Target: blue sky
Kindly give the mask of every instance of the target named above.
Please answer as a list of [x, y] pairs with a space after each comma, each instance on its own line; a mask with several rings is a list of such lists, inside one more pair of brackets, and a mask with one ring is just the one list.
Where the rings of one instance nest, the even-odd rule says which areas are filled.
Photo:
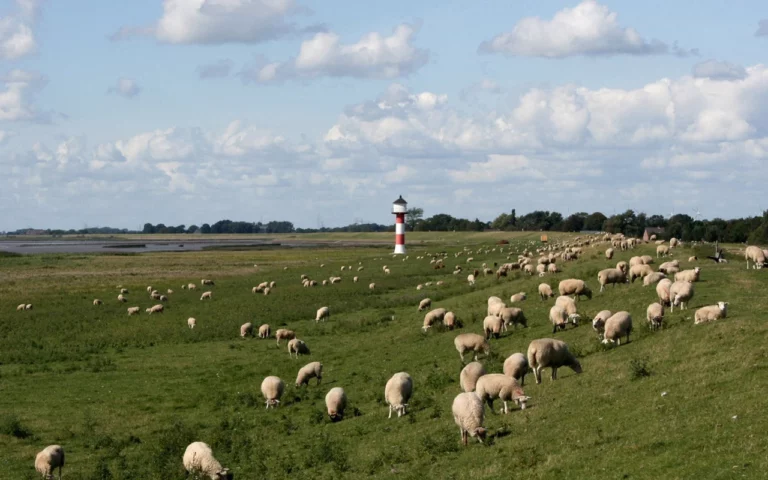
[[[389, 203], [400, 194], [430, 215], [444, 213], [487, 220], [507, 210], [604, 211], [689, 212], [698, 207], [706, 217], [753, 215], [768, 205], [762, 186], [768, 151], [768, 22], [768, 6], [763, 2], [632, 2], [389, 1], [371, 2], [276, 0], [137, 0], [129, 2], [0, 0], [0, 166], [7, 174], [0, 193], [0, 231], [26, 227], [79, 227], [85, 224], [134, 228], [146, 221], [190, 225], [222, 219], [253, 220], [287, 219], [299, 226], [340, 225], [356, 220], [390, 223]], [[201, 71], [217, 72], [218, 76], [201, 78]]]

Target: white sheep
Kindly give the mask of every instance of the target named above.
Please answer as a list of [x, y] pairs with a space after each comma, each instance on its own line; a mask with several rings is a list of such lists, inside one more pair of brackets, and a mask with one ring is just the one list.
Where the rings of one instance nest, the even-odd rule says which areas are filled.
[[201, 296], [200, 300], [204, 300], [206, 299], [210, 300], [212, 297], [212, 292], [210, 291], [205, 291]]
[[524, 301], [528, 298], [525, 292], [521, 292], [516, 294], [515, 294], [510, 297], [510, 303], [514, 303]]
[[537, 384], [541, 384], [541, 373], [544, 368], [551, 367], [552, 371], [551, 379], [554, 381], [557, 377], [557, 369], [564, 366], [568, 366], [578, 374], [582, 373], [582, 368], [579, 362], [574, 355], [570, 352], [566, 343], [559, 340], [545, 338], [534, 340], [530, 343], [527, 352], [528, 363], [534, 374]]
[[196, 285], [194, 283], [190, 283], [187, 285], [187, 289], [190, 290], [196, 290]]
[[487, 315], [490, 316], [499, 316], [502, 310], [502, 309], [506, 308], [506, 304], [500, 301], [499, 302], [491, 304], [489, 304], [487, 311]]
[[316, 316], [315, 320], [316, 322], [325, 321], [329, 319], [330, 315], [329, 307], [325, 306], [320, 308], [316, 311]]
[[514, 353], [505, 360], [503, 366], [503, 373], [506, 375], [519, 381], [521, 386], [524, 386], [524, 381], [529, 369], [529, 364], [524, 354], [520, 353]]
[[359, 277], [358, 276], [354, 276], [353, 279], [353, 283], [358, 283], [359, 279]]
[[36, 471], [42, 475], [47, 480], [54, 480], [54, 472], [58, 467], [59, 479], [61, 479], [63, 466], [65, 465], [65, 454], [63, 448], [59, 445], [49, 445], [36, 455], [34, 466]]
[[606, 259], [610, 260], [613, 258], [614, 254], [614, 250], [613, 248], [609, 248], [605, 251], [605, 255]]
[[159, 295], [158, 299], [162, 302], [166, 302], [168, 301], [168, 297], [164, 295]]
[[656, 290], [659, 301], [662, 305], [669, 306], [671, 305], [671, 301], [672, 299], [670, 295], [670, 288], [673, 282], [667, 278], [666, 278], [659, 281], [656, 287]]
[[614, 343], [621, 345], [621, 337], [626, 335], [627, 339], [626, 342], [630, 343], [630, 335], [633, 328], [631, 315], [625, 311], [620, 311], [615, 313], [605, 321], [603, 340], [603, 344]]
[[193, 330], [196, 325], [196, 319], [193, 317], [189, 317], [187, 321], [188, 327]]
[[610, 268], [599, 271], [597, 279], [600, 285], [600, 292], [603, 292], [606, 285], [611, 284], [615, 287], [616, 284], [621, 283], [627, 283], [627, 276], [623, 271], [616, 268]]
[[431, 307], [432, 302], [430, 298], [423, 298], [419, 303], [418, 307], [418, 311], [420, 312], [427, 309]]
[[483, 329], [486, 340], [490, 338], [492, 334], [497, 340], [498, 339], [502, 331], [504, 323], [500, 317], [494, 315], [486, 316], [483, 322]]
[[429, 328], [431, 328], [433, 324], [438, 323], [443, 321], [444, 317], [447, 312], [445, 308], [438, 308], [429, 312], [425, 315], [422, 329], [425, 333]]
[[702, 307], [695, 312], [695, 324], [701, 324], [727, 317], [727, 308], [728, 302], [721, 302], [716, 305]]
[[146, 312], [151, 315], [151, 314], [156, 313], [163, 313], [164, 311], [164, 305], [160, 304], [158, 304], [146, 309]]
[[462, 362], [464, 361], [464, 353], [471, 351], [475, 352], [474, 359], [476, 362], [478, 353], [482, 351], [486, 355], [490, 355], [490, 346], [484, 337], [480, 335], [472, 333], [464, 333], [458, 335], [454, 340], [454, 344], [460, 355]]
[[666, 274], [667, 275], [672, 275], [680, 271], [680, 265], [678, 260], [672, 260], [674, 261], [665, 262], [660, 265], [658, 271]]
[[16, 308], [16, 311], [24, 311], [26, 308], [26, 304], [22, 303], [23, 304], [19, 304]]
[[332, 421], [338, 421], [343, 419], [344, 411], [347, 405], [347, 397], [343, 388], [339, 387], [334, 387], [326, 394], [325, 401], [328, 415]]
[[469, 274], [467, 278], [467, 280], [470, 286], [474, 285], [475, 283], [475, 277], [473, 274]]
[[260, 338], [265, 339], [270, 338], [271, 334], [271, 328], [269, 324], [263, 324], [259, 327], [258, 336]]
[[245, 338], [248, 336], [252, 336], [253, 334], [253, 325], [250, 321], [246, 323], [242, 324], [240, 328], [240, 334], [241, 338]]
[[460, 428], [462, 445], [467, 445], [469, 436], [475, 437], [482, 443], [486, 435], [486, 430], [483, 426], [484, 416], [484, 404], [478, 395], [473, 392], [465, 392], [457, 395], [454, 400], [452, 406], [452, 411], [455, 423]]
[[127, 298], [125, 298], [123, 294], [119, 294], [117, 298], [118, 302], [122, 302], [123, 303], [127, 302]]
[[304, 385], [308, 385], [310, 378], [317, 378], [317, 385], [321, 384], [322, 377], [323, 365], [319, 362], [310, 362], [299, 370], [297, 376], [295, 384], [297, 388]]
[[275, 408], [280, 403], [280, 399], [284, 391], [285, 386], [283, 381], [278, 376], [268, 376], [263, 381], [261, 385], [261, 391], [266, 401], [266, 409]]
[[99, 306], [103, 304], [103, 302], [99, 299], [94, 299], [93, 301], [93, 305], [95, 306]]
[[124, 288], [122, 288], [119, 293], [122, 294], [128, 294], [129, 292], [129, 290]]
[[183, 465], [187, 473], [198, 473], [206, 476], [211, 480], [233, 480], [233, 473], [229, 469], [222, 467], [221, 463], [213, 456], [213, 452], [209, 445], [203, 442], [192, 442], [186, 449], [183, 458]]
[[608, 310], [604, 310], [597, 313], [592, 322], [593, 330], [598, 333], [601, 337], [604, 332], [605, 321], [612, 316], [612, 312]]
[[508, 414], [508, 402], [513, 401], [519, 405], [524, 410], [529, 397], [525, 396], [524, 391], [515, 379], [509, 376], [502, 374], [486, 374], [478, 379], [476, 387], [476, 393], [481, 400], [487, 402], [490, 409], [493, 411], [493, 401], [496, 397], [503, 401], [504, 405], [502, 410], [504, 414]]
[[575, 279], [568, 279], [560, 282], [559, 287], [559, 292], [561, 296], [568, 295], [573, 295], [577, 300], [583, 295], [590, 299], [592, 298], [592, 294], [591, 290], [583, 280]]
[[128, 315], [129, 316], [136, 314], [138, 314], [140, 311], [140, 307], [136, 306], [132, 307], [130, 307], [127, 309]]
[[577, 307], [575, 301], [571, 297], [565, 296], [559, 296], [556, 300], [555, 305], [563, 309], [567, 315], [567, 320], [576, 326], [579, 322], [581, 318], [578, 312]]
[[694, 297], [694, 291], [693, 284], [685, 281], [679, 282], [675, 281], [669, 289], [671, 302], [671, 311], [674, 311], [674, 306], [680, 306], [681, 310], [687, 308], [687, 304]]
[[669, 254], [670, 249], [668, 246], [664, 245], [659, 245], [657, 248], [657, 258], [670, 255]]
[[643, 286], [647, 286], [652, 285], [668, 277], [664, 273], [658, 272], [654, 272], [649, 275], [643, 278]]
[[389, 418], [391, 418], [393, 411], [397, 412], [397, 416], [399, 417], [407, 413], [408, 403], [412, 394], [413, 388], [413, 382], [411, 376], [405, 372], [400, 372], [393, 375], [387, 382], [385, 386], [385, 400], [389, 406]]
[[275, 334], [276, 342], [278, 346], [281, 339], [291, 340], [297, 337], [294, 331], [287, 329], [278, 329]]
[[443, 326], [449, 330], [453, 330], [456, 325], [456, 317], [454, 313], [449, 311], [450, 312], [446, 312], [443, 318]]
[[469, 392], [474, 391], [478, 379], [482, 376], [486, 374], [486, 372], [482, 363], [474, 361], [467, 364], [460, 372], [460, 388], [465, 392]]
[[647, 309], [646, 318], [651, 327], [652, 331], [661, 328], [663, 320], [664, 314], [664, 306], [659, 303], [651, 303]]
[[522, 309], [513, 307], [508, 307], [500, 310], [499, 317], [502, 321], [503, 331], [506, 331], [509, 325], [513, 325], [516, 329], [518, 324], [523, 326], [523, 327], [527, 328], [527, 319], [523, 313]]
[[545, 283], [539, 284], [538, 291], [542, 301], [548, 298], [554, 297], [554, 293], [552, 290], [551, 286]]
[[700, 267], [696, 267], [691, 270], [686, 270], [676, 273], [674, 277], [675, 281], [684, 281], [692, 283], [699, 281], [701, 271]]
[[376, 289], [375, 288], [375, 283], [370, 283], [369, 285], [369, 289], [372, 290]]
[[296, 338], [292, 338], [288, 343], [288, 347], [289, 357], [292, 357], [295, 353], [297, 360], [300, 355], [309, 355], [310, 351], [305, 342], [302, 340]]
[[558, 329], [565, 330], [567, 323], [568, 316], [564, 309], [556, 305], [551, 308], [549, 314], [549, 318], [553, 326], [552, 334], [556, 333]]
[[630, 267], [629, 279], [631, 283], [634, 283], [634, 280], [638, 278], [643, 278], [654, 273], [653, 269], [651, 266], [643, 264], [639, 264]]

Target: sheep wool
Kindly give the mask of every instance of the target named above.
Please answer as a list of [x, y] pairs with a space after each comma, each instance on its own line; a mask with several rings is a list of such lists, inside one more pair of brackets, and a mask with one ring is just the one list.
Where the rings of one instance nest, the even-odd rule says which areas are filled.
[[397, 412], [398, 418], [406, 414], [409, 401], [413, 391], [413, 382], [411, 376], [405, 372], [400, 372], [393, 375], [387, 382], [385, 386], [385, 399], [389, 407], [389, 418], [391, 418], [393, 411]]
[[528, 363], [534, 374], [537, 384], [541, 384], [541, 373], [543, 369], [548, 367], [552, 369], [551, 379], [556, 381], [558, 368], [565, 366], [569, 367], [578, 374], [582, 373], [582, 368], [579, 362], [574, 355], [570, 352], [566, 343], [559, 340], [546, 338], [534, 340], [530, 343], [527, 352]]
[[321, 384], [323, 367], [322, 363], [318, 362], [311, 362], [306, 365], [299, 370], [297, 376], [295, 384], [297, 388], [304, 385], [308, 385], [310, 378], [317, 378], [317, 385]]
[[474, 360], [477, 360], [478, 353], [482, 351], [487, 356], [490, 352], [490, 346], [484, 337], [480, 335], [472, 333], [466, 333], [460, 334], [454, 339], [454, 344], [460, 355], [462, 362], [464, 361], [464, 353], [470, 351], [474, 351]]
[[508, 402], [513, 401], [520, 405], [521, 409], [525, 409], [527, 401], [529, 397], [525, 396], [524, 391], [515, 379], [509, 376], [502, 374], [486, 374], [479, 379], [476, 386], [476, 393], [481, 400], [486, 402], [491, 410], [493, 410], [493, 400], [497, 398], [503, 401], [504, 405], [502, 410], [504, 414], [508, 414]]
[[263, 381], [261, 385], [261, 391], [266, 401], [266, 409], [275, 408], [280, 403], [280, 399], [284, 391], [285, 386], [283, 381], [279, 377], [273, 376], [268, 376]]
[[621, 346], [621, 337], [626, 335], [626, 343], [630, 343], [630, 335], [633, 328], [631, 315], [625, 311], [615, 312], [605, 323], [605, 329], [603, 339], [603, 344], [614, 343]]
[[503, 365], [503, 373], [508, 376], [517, 380], [521, 386], [524, 386], [524, 381], [529, 369], [529, 364], [524, 354], [520, 353], [514, 353], [506, 359]]
[[728, 302], [718, 302], [718, 305], [706, 306], [698, 309], [695, 314], [695, 324], [700, 324], [718, 320], [719, 319], [727, 317], [727, 310]]
[[35, 460], [35, 470], [42, 475], [47, 480], [52, 480], [54, 477], [53, 472], [58, 469], [59, 478], [61, 478], [63, 466], [65, 465], [65, 456], [63, 448], [59, 445], [49, 445], [37, 454]]
[[332, 421], [339, 421], [343, 419], [344, 411], [347, 405], [347, 397], [343, 388], [339, 387], [334, 387], [326, 394], [325, 401], [328, 415]]
[[482, 363], [474, 361], [467, 364], [462, 370], [460, 374], [460, 388], [465, 392], [470, 392], [475, 390], [477, 380], [482, 376], [486, 374], [486, 372]]
[[482, 443], [486, 435], [486, 431], [483, 427], [484, 417], [484, 404], [478, 395], [473, 392], [465, 392], [457, 395], [454, 400], [452, 406], [452, 412], [456, 425], [460, 427], [462, 445], [467, 445], [469, 436], [475, 437]]
[[229, 469], [222, 467], [221, 463], [214, 457], [211, 447], [207, 444], [203, 442], [193, 442], [186, 448], [183, 458], [183, 465], [187, 473], [198, 473], [206, 476], [211, 480], [233, 480], [233, 473]]

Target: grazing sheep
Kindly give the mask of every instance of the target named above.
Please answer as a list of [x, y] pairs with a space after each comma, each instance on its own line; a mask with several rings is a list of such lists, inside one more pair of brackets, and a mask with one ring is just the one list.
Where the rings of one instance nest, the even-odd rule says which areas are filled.
[[616, 268], [627, 274], [629, 270], [629, 266], [627, 262], [623, 261], [621, 261], [617, 263]]
[[261, 385], [261, 391], [266, 401], [266, 409], [275, 408], [280, 403], [280, 399], [284, 391], [285, 386], [283, 381], [278, 376], [268, 376], [263, 381]]
[[329, 307], [325, 306], [317, 310], [315, 320], [316, 322], [325, 321], [329, 319], [330, 315]]
[[359, 277], [358, 276], [354, 276], [353, 279], [353, 283], [358, 283], [359, 279]]
[[671, 311], [673, 312], [675, 306], [680, 306], [681, 310], [686, 309], [688, 302], [694, 297], [694, 291], [693, 284], [685, 281], [680, 282], [676, 281], [671, 286], [669, 290], [671, 302]]
[[150, 293], [153, 289], [153, 287], [152, 286], [148, 286], [146, 289], [147, 293]]
[[103, 302], [99, 299], [94, 299], [93, 301], [93, 305], [95, 306], [99, 306], [103, 304]]
[[425, 315], [422, 329], [425, 333], [433, 324], [437, 323], [442, 322], [446, 313], [446, 309], [442, 308], [432, 310]]
[[372, 290], [376, 289], [375, 288], [375, 283], [370, 283], [369, 285], [369, 289]]
[[122, 288], [119, 293], [122, 294], [127, 294], [129, 293], [128, 289]]
[[118, 302], [122, 302], [123, 303], [127, 302], [127, 299], [121, 294], [119, 294], [117, 298]]
[[662, 325], [664, 314], [664, 306], [659, 303], [653, 303], [648, 306], [646, 319], [650, 325], [652, 330], [658, 330]]
[[233, 480], [233, 473], [226, 468], [223, 468], [219, 461], [214, 457], [211, 447], [203, 442], [193, 442], [186, 449], [183, 458], [183, 465], [187, 473], [198, 473], [206, 476], [211, 480]]
[[443, 318], [443, 326], [449, 330], [453, 330], [456, 326], [457, 322], [456, 321], [456, 317], [454, 313], [449, 311], [450, 312], [446, 312]]
[[22, 311], [26, 310], [26, 306], [27, 304], [22, 303], [17, 306], [16, 311]]
[[671, 275], [676, 273], [680, 271], [680, 265], [678, 260], [672, 260], [674, 261], [665, 262], [660, 265], [658, 271], [666, 274], [667, 275]]
[[288, 343], [288, 347], [289, 357], [292, 357], [295, 353], [297, 360], [299, 355], [309, 355], [310, 351], [305, 342], [302, 340], [296, 338], [292, 338]]
[[210, 291], [205, 291], [201, 296], [200, 300], [211, 299], [212, 297], [212, 292]]
[[698, 260], [697, 256], [691, 256], [690, 258], [689, 256], [688, 262], [693, 262], [698, 261]]
[[614, 254], [614, 250], [613, 248], [609, 248], [605, 251], [605, 255], [606, 259], [610, 260], [613, 258]]
[[160, 304], [158, 304], [146, 309], [146, 312], [151, 315], [151, 314], [156, 313], [164, 313], [164, 305]]
[[665, 274], [660, 272], [654, 272], [644, 277], [643, 282], [643, 286], [648, 286], [656, 283], [668, 277]]
[[547, 265], [547, 272], [553, 274], [557, 273], [561, 271], [557, 266], [557, 264], [553, 263], [551, 263]]
[[521, 386], [524, 386], [525, 375], [527, 375], [529, 367], [528, 361], [523, 353], [514, 353], [506, 359], [503, 365], [503, 374], [513, 378], [519, 381]]
[[63, 466], [65, 465], [65, 454], [63, 448], [59, 445], [49, 445], [37, 454], [35, 460], [35, 470], [43, 476], [46, 480], [53, 480], [54, 478], [53, 472], [58, 468], [59, 478], [61, 480]]
[[487, 402], [489, 407], [493, 412], [493, 401], [496, 397], [503, 401], [504, 405], [502, 410], [504, 414], [508, 414], [508, 402], [513, 401], [520, 405], [521, 409], [525, 409], [528, 398], [524, 393], [517, 380], [509, 376], [502, 374], [486, 374], [478, 379], [476, 387], [476, 393], [481, 400]]
[[503, 303], [503, 302], [500, 297], [494, 296], [488, 297], [487, 304], [489, 307], [494, 304], [499, 303]]
[[491, 335], [498, 339], [503, 328], [503, 321], [500, 317], [493, 315], [485, 317], [483, 324], [483, 329], [486, 340], [490, 339]]
[[611, 284], [615, 287], [616, 283], [627, 283], [627, 278], [625, 273], [621, 270], [614, 268], [610, 268], [602, 270], [598, 273], [598, 280], [601, 287], [599, 292], [603, 292], [606, 285]]
[[691, 283], [697, 282], [699, 279], [701, 270], [699, 266], [691, 270], [686, 270], [676, 273], [674, 277], [675, 281], [685, 281]]
[[196, 285], [194, 283], [190, 283], [187, 285], [187, 289], [190, 290], [196, 290]]
[[629, 279], [632, 284], [636, 278], [643, 278], [653, 273], [654, 272], [652, 267], [644, 264], [640, 264], [630, 267]]
[[469, 436], [475, 437], [482, 443], [486, 435], [486, 430], [483, 426], [484, 416], [484, 403], [476, 393], [472, 392], [465, 392], [457, 395], [454, 400], [452, 406], [452, 411], [455, 423], [460, 428], [462, 445], [467, 445]]
[[296, 338], [296, 335], [294, 331], [287, 329], [278, 329], [275, 334], [276, 342], [278, 346], [281, 339], [291, 340]]
[[612, 316], [612, 312], [608, 310], [603, 310], [598, 313], [594, 318], [592, 324], [594, 331], [598, 333], [601, 337], [604, 332], [605, 321]]
[[245, 338], [249, 336], [253, 336], [253, 325], [250, 321], [246, 323], [242, 324], [240, 328], [240, 334], [241, 338]]
[[385, 399], [389, 407], [389, 418], [391, 418], [393, 410], [397, 412], [397, 416], [399, 417], [407, 413], [408, 402], [412, 394], [413, 388], [413, 382], [411, 376], [405, 372], [400, 372], [393, 375], [387, 382], [385, 386]]
[[550, 298], [554, 297], [554, 293], [550, 285], [545, 283], [539, 284], [538, 291], [542, 301], [548, 298]]
[[644, 264], [649, 265], [650, 265], [654, 264], [654, 260], [652, 256], [648, 255], [644, 255], [640, 257], [642, 259]]
[[621, 337], [626, 335], [628, 344], [630, 341], [630, 334], [632, 330], [632, 319], [630, 313], [625, 311], [615, 312], [610, 318], [605, 321], [603, 341], [604, 344], [613, 343], [621, 344]]
[[518, 324], [522, 325], [523, 327], [527, 328], [527, 319], [523, 313], [522, 309], [511, 307], [500, 309], [499, 316], [503, 323], [503, 330], [506, 330], [509, 325], [513, 325], [516, 329]]
[[702, 307], [695, 312], [695, 324], [701, 324], [727, 317], [727, 308], [728, 302], [721, 302], [716, 305]]
[[644, 263], [643, 259], [639, 256], [635, 256], [630, 259], [629, 264], [630, 268], [636, 265], [643, 265]]
[[670, 248], [674, 248], [682, 245], [681, 244], [681, 243], [677, 238], [673, 237], [669, 240]]
[[201, 282], [202, 285], [209, 285], [214, 286], [215, 284], [213, 280], [207, 279], [202, 279]]
[[167, 295], [171, 295], [175, 292], [171, 289], [167, 289]]
[[259, 327], [258, 336], [259, 338], [266, 339], [270, 338], [271, 334], [271, 328], [269, 324], [263, 324]]
[[166, 302], [168, 301], [168, 297], [164, 295], [159, 295], [158, 299], [162, 302]]
[[460, 334], [454, 339], [454, 344], [460, 355], [462, 362], [464, 361], [464, 353], [470, 351], [474, 351], [474, 360], [477, 360], [478, 353], [482, 351], [486, 355], [490, 355], [490, 346], [484, 337], [480, 335], [472, 333], [466, 333]]
[[559, 340], [546, 338], [534, 340], [530, 343], [527, 352], [528, 363], [535, 376], [537, 385], [541, 383], [541, 372], [544, 368], [551, 367], [552, 371], [551, 379], [554, 381], [557, 377], [557, 369], [563, 366], [568, 366], [578, 374], [582, 373], [582, 368], [579, 362], [569, 350], [567, 344]]
[[516, 294], [515, 294], [510, 297], [510, 303], [515, 303], [527, 300], [527, 296], [525, 292], [521, 292]]
[[486, 372], [482, 363], [474, 361], [469, 363], [461, 370], [460, 377], [460, 388], [465, 392], [470, 392], [475, 390], [477, 380], [482, 376], [486, 374]]
[[140, 311], [140, 307], [136, 306], [132, 307], [130, 307], [127, 309], [128, 315], [129, 316], [136, 314], [138, 314]]
[[271, 291], [271, 288], [269, 287], [265, 287], [263, 290], [263, 294], [265, 295], [269, 295]]
[[560, 282], [559, 287], [559, 292], [561, 296], [568, 295], [573, 295], [577, 300], [583, 295], [590, 299], [592, 298], [592, 292], [583, 280], [575, 279], [568, 279]]
[[322, 377], [323, 365], [319, 362], [311, 362], [306, 365], [299, 370], [297, 376], [295, 384], [297, 388], [304, 385], [308, 385], [310, 378], [317, 378], [317, 385], [321, 384]]
[[533, 275], [534, 271], [534, 267], [531, 265], [530, 264], [526, 264], [523, 269], [524, 272], [530, 275]]
[[347, 405], [347, 398], [344, 389], [340, 387], [334, 387], [326, 394], [325, 401], [328, 415], [332, 421], [339, 421], [343, 419], [344, 411]]
[[551, 307], [549, 315], [550, 320], [553, 326], [553, 334], [557, 332], [558, 329], [565, 330], [567, 324], [567, 320], [568, 316], [564, 309], [556, 305]]
[[580, 322], [580, 317], [575, 301], [571, 298], [567, 296], [560, 296], [556, 299], [555, 306], [559, 307], [564, 310], [567, 315], [567, 320], [576, 326]]
[[467, 280], [470, 286], [474, 285], [475, 283], [475, 277], [473, 274], [469, 274], [467, 278]]
[[419, 302], [418, 309], [419, 312], [431, 307], [432, 302], [430, 298], [424, 298]]
[[668, 246], [664, 245], [659, 245], [656, 250], [657, 254], [657, 258], [663, 257], [669, 255], [670, 248]]
[[187, 321], [188, 327], [193, 330], [196, 325], [196, 319], [193, 317], [189, 317]]

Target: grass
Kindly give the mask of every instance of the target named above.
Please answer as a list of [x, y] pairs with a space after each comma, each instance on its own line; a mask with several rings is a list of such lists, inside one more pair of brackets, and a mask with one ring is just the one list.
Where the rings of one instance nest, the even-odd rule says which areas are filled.
[[[463, 249], [494, 248], [499, 235], [421, 234], [425, 244], [410, 244], [408, 261], [390, 256], [391, 246], [338, 247], [118, 255], [41, 255], [0, 257], [0, 478], [37, 478], [33, 468], [35, 453], [52, 442], [63, 445], [68, 455], [63, 477], [82, 479], [184, 479], [181, 459], [185, 446], [196, 439], [207, 442], [238, 480], [269, 478], [508, 478], [511, 471], [518, 478], [706, 478], [761, 477], [768, 467], [768, 421], [762, 413], [768, 405], [764, 390], [768, 377], [768, 299], [760, 294], [768, 285], [766, 272], [745, 269], [741, 262], [719, 264], [700, 262], [703, 272], [689, 310], [667, 313], [663, 330], [652, 332], [644, 323], [646, 306], [655, 300], [655, 291], [638, 283], [618, 286], [578, 304], [584, 319], [604, 309], [631, 311], [636, 326], [629, 344], [613, 348], [602, 346], [588, 324], [556, 333], [581, 357], [583, 375], [562, 368], [556, 381], [535, 385], [530, 374], [525, 389], [531, 407], [505, 416], [486, 411], [487, 444], [462, 447], [450, 410], [462, 365], [452, 343], [456, 332], [434, 330], [422, 335], [417, 303], [424, 297], [455, 312], [467, 331], [480, 332], [488, 296], [528, 291], [529, 299], [522, 304], [531, 328], [511, 330], [492, 342], [492, 356], [484, 362], [489, 372], [500, 372], [505, 356], [525, 350], [532, 339], [552, 336], [547, 313], [553, 301], [541, 302], [535, 294], [541, 279], [516, 273], [500, 281], [482, 275], [474, 288], [466, 285], [466, 274], [450, 275], [452, 265], [466, 266], [466, 256], [452, 256]], [[313, 353], [296, 361], [272, 340], [239, 339], [239, 326], [247, 321], [294, 329]], [[596, 272], [630, 256], [654, 252], [656, 246], [643, 246], [607, 262], [600, 249], [589, 249], [580, 261], [563, 264], [564, 272], [543, 279], [555, 287], [561, 278], [585, 278], [596, 291]], [[408, 416], [389, 420], [382, 392], [387, 379], [397, 371], [409, 371], [416, 385]], [[334, 386], [344, 386], [350, 401], [345, 420], [332, 424], [325, 413], [324, 394]], [[279, 408], [265, 411], [259, 383], [267, 375], [279, 375], [287, 385]], [[720, 300], [730, 301], [728, 318], [708, 325], [693, 326], [693, 309]], [[294, 388], [296, 370], [314, 359], [324, 363], [323, 384]], [[146, 286], [174, 290], [164, 315], [144, 315], [143, 309], [154, 304], [146, 293]], [[449, 251], [448, 268], [438, 271], [416, 256], [439, 250]], [[301, 273], [319, 280], [341, 274], [342, 284], [306, 289], [298, 283]], [[505, 261], [506, 254], [474, 252], [472, 266]], [[214, 278], [213, 301], [200, 301], [200, 278]], [[267, 279], [278, 284], [269, 296], [251, 294], [251, 287]], [[330, 322], [315, 325], [314, 312], [323, 304], [331, 307]], [[536, 235], [507, 237], [515, 254]], [[705, 252], [684, 248], [673, 252], [685, 267], [689, 256]], [[417, 291], [415, 285], [439, 279], [446, 285]], [[117, 303], [118, 285], [129, 289], [128, 304]], [[141, 306], [143, 315], [127, 317], [126, 306]], [[15, 312], [21, 302], [34, 304], [32, 311]], [[179, 288], [190, 281], [199, 285], [195, 293]], [[186, 318], [195, 316], [198, 327], [188, 330]], [[352, 265], [354, 274], [340, 271], [340, 265]], [[105, 301], [102, 307], [91, 306], [95, 297]], [[384, 276], [381, 266], [388, 265], [393, 274]]]

